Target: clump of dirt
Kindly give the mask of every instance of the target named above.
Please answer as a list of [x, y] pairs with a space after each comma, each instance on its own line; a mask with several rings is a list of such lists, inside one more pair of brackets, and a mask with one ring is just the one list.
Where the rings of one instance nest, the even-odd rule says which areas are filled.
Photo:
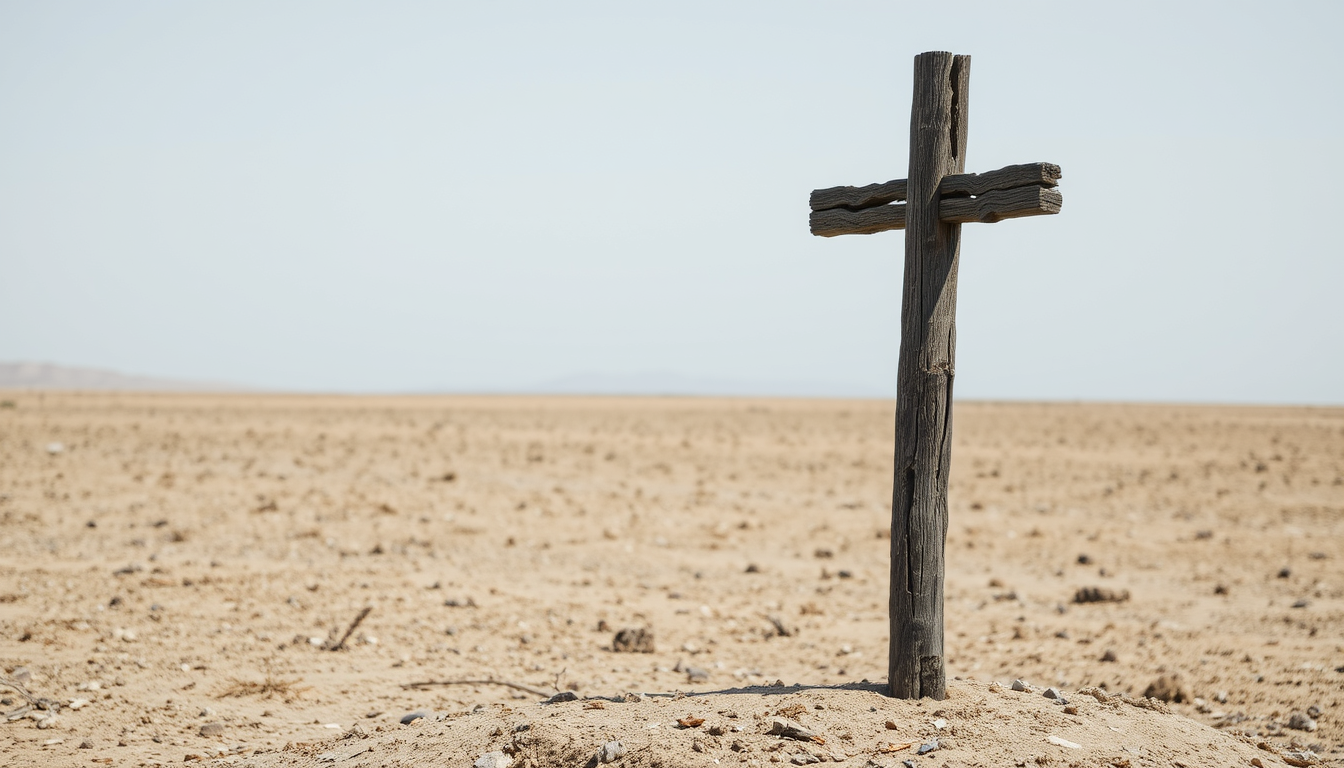
[[612, 642], [612, 651], [627, 653], [655, 653], [654, 634], [651, 628], [624, 628], [616, 633]]
[[1191, 701], [1192, 697], [1185, 688], [1181, 677], [1175, 673], [1168, 675], [1161, 675], [1148, 685], [1143, 692], [1144, 697], [1151, 698], [1170, 703], [1183, 703]]
[[1130, 592], [1126, 589], [1119, 590], [1093, 586], [1078, 588], [1073, 597], [1073, 602], [1078, 604], [1095, 603], [1113, 603], [1124, 602], [1130, 600]]

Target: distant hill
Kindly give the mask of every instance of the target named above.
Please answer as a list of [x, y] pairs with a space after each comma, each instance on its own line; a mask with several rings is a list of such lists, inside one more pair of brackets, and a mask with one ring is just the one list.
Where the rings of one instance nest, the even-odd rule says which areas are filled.
[[247, 388], [234, 384], [127, 375], [110, 370], [75, 367], [39, 362], [0, 362], [0, 389], [77, 390], [153, 391], [164, 392], [219, 392], [242, 391]]

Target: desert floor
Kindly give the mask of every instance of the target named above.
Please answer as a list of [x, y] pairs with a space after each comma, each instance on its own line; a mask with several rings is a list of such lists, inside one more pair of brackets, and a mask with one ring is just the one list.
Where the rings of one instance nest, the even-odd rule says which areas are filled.
[[[1, 688], [0, 765], [472, 765], [486, 752], [507, 752], [516, 766], [582, 765], [615, 739], [627, 749], [614, 765], [761, 765], [837, 761], [847, 765], [1221, 765], [1344, 764], [1344, 409], [960, 402], [956, 405], [946, 594], [949, 700], [898, 703], [877, 693], [884, 678], [893, 404], [884, 402], [659, 398], [349, 397], [9, 393], [0, 401], [0, 674], [51, 709], [29, 710], [18, 688]], [[491, 683], [405, 687], [419, 681], [504, 680], [544, 693], [573, 689], [580, 700], [539, 705], [540, 694]], [[613, 635], [625, 627], [652, 631], [653, 653], [615, 653]], [[819, 735], [810, 742], [770, 735], [771, 717], [787, 717]], [[1088, 586], [1124, 595], [1123, 602], [1074, 602]], [[1169, 705], [1141, 698], [1159, 677], [1167, 680]], [[365, 607], [372, 609], [339, 650], [331, 649]], [[1054, 685], [1070, 700], [1069, 710], [1039, 694]], [[1007, 689], [1017, 677], [1037, 687], [1033, 693]]]

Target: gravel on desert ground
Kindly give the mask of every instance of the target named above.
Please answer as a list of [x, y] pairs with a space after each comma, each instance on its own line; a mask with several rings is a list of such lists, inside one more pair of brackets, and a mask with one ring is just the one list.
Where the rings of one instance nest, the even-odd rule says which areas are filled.
[[678, 398], [378, 397], [6, 392], [0, 403], [0, 765], [473, 766], [687, 766], [837, 763], [849, 766], [1103, 766], [1344, 765], [1344, 408], [958, 402], [956, 407], [947, 550], [947, 700], [897, 701], [884, 696], [893, 404], [877, 401]]

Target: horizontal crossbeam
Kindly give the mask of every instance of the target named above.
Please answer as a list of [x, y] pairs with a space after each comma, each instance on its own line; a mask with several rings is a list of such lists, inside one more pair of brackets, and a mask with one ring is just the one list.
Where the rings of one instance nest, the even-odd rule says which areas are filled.
[[992, 191], [973, 197], [944, 197], [939, 206], [939, 219], [946, 223], [992, 223], [1006, 219], [1059, 213], [1062, 207], [1062, 194], [1056, 189], [1034, 186]]
[[[1061, 176], [1060, 167], [1046, 162], [1010, 166], [982, 174], [957, 174], [945, 176], [939, 186], [939, 218], [946, 223], [991, 223], [1005, 219], [1059, 213], [1063, 196], [1055, 189]], [[837, 187], [812, 191], [810, 223], [812, 234], [827, 237], [848, 234], [868, 234], [904, 228], [906, 223], [906, 206], [898, 202], [906, 199], [906, 179], [858, 187]]]
[[[939, 195], [978, 195], [987, 192], [1031, 185], [1056, 187], [1061, 176], [1060, 166], [1048, 163], [1031, 163], [1009, 166], [982, 174], [969, 173], [945, 176], [939, 187]], [[857, 210], [906, 200], [907, 184], [905, 178], [861, 187], [844, 186], [815, 190], [810, 195], [810, 206], [813, 211], [841, 208]]]
[[810, 230], [813, 235], [827, 237], [850, 234], [872, 234], [892, 230], [898, 230], [906, 228], [906, 205], [901, 203], [868, 208], [856, 211], [840, 208], [812, 212], [809, 217]]
[[[945, 223], [992, 223], [1006, 219], [1059, 213], [1062, 206], [1062, 196], [1058, 190], [1032, 186], [1006, 190], [995, 190], [976, 197], [947, 197], [940, 200], [939, 217]], [[904, 229], [906, 225], [906, 203], [898, 203], [868, 208], [856, 211], [841, 208], [812, 212], [809, 217], [811, 233], [818, 236], [829, 237], [850, 234], [871, 234], [885, 231]]]
[[859, 187], [845, 186], [814, 190], [810, 196], [810, 206], [813, 211], [841, 208], [856, 210], [905, 200], [907, 193], [907, 179], [901, 179]]

